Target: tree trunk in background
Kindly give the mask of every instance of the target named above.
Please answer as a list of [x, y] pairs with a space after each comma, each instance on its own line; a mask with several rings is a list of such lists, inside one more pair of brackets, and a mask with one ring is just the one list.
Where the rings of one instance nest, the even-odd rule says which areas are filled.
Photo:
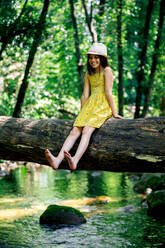
[[105, 6], [106, 0], [100, 0], [99, 7], [99, 16], [103, 16], [104, 12], [104, 8]]
[[165, 10], [165, 1], [163, 0], [161, 0], [160, 7], [159, 21], [158, 28], [158, 32], [156, 40], [155, 45], [154, 53], [152, 59], [152, 63], [151, 70], [148, 82], [147, 87], [145, 91], [145, 96], [144, 105], [141, 117], [145, 117], [149, 108], [150, 102], [151, 102], [152, 88], [154, 81], [154, 80], [156, 69], [159, 53], [159, 49], [161, 41], [162, 35], [163, 24], [164, 20]]
[[28, 0], [26, 0], [20, 13], [17, 19], [8, 27], [6, 27], [6, 31], [4, 35], [2, 34], [1, 40], [2, 44], [0, 51], [0, 60], [4, 59], [2, 57], [2, 55], [3, 51], [5, 50], [7, 46], [16, 35], [17, 26], [19, 23], [21, 18], [24, 13]]
[[122, 31], [122, 20], [121, 22], [122, 14], [122, 0], [118, 0], [117, 9], [118, 12], [117, 17], [117, 38], [118, 56], [118, 70], [119, 76], [118, 93], [118, 111], [120, 115], [123, 115], [123, 107], [124, 103], [123, 94], [123, 63], [122, 46], [122, 37], [121, 39]]
[[160, 116], [165, 116], [165, 96], [161, 98], [160, 101], [160, 112], [161, 110]]
[[90, 13], [89, 15], [87, 9], [86, 5], [85, 0], [82, 0], [82, 4], [84, 9], [86, 22], [90, 33], [92, 38], [92, 42], [95, 42], [95, 36], [92, 29], [92, 9], [93, 11], [92, 6], [92, 1], [91, 4]]
[[97, 32], [98, 36], [97, 35], [98, 39], [98, 42], [102, 41], [101, 40], [101, 36], [102, 32], [101, 29], [103, 14], [104, 16], [105, 6], [106, 0], [100, 0], [99, 6], [97, 7], [99, 7], [99, 11], [98, 14], [99, 20], [97, 28]]
[[[120, 120], [111, 118], [105, 122], [101, 128], [95, 130], [90, 141], [89, 147], [81, 159], [78, 165], [78, 169], [89, 170], [99, 170], [124, 172], [165, 172], [165, 117], [158, 117], [160, 118], [135, 119], [137, 120], [127, 119]], [[0, 116], [0, 159], [19, 161], [29, 161], [47, 165], [48, 163], [45, 158], [44, 152], [46, 148], [50, 149], [53, 154], [57, 155], [61, 148], [64, 141], [72, 128], [73, 122], [74, 121], [53, 119], [42, 119], [38, 120], [32, 119], [26, 119], [6, 117]], [[68, 166], [64, 160], [59, 169], [68, 169]], [[79, 142], [78, 140], [70, 154], [74, 154], [75, 150]]]
[[41, 13], [40, 17], [33, 39], [33, 43], [29, 53], [29, 56], [27, 62], [23, 80], [19, 91], [15, 108], [13, 113], [13, 117], [20, 117], [21, 113], [21, 110], [25, 96], [27, 88], [28, 88], [28, 78], [31, 66], [32, 66], [37, 49], [38, 46], [41, 40], [41, 37], [44, 26], [46, 20], [46, 16], [47, 14], [50, 1], [51, 0], [44, 0], [43, 8]]
[[146, 12], [146, 17], [145, 21], [144, 30], [141, 37], [140, 36], [141, 40], [139, 43], [140, 47], [139, 59], [140, 63], [139, 69], [137, 72], [137, 81], [136, 98], [136, 108], [134, 116], [134, 118], [139, 118], [140, 116], [140, 110], [142, 98], [142, 85], [144, 81], [145, 77], [144, 71], [144, 67], [146, 63], [146, 59], [148, 40], [149, 28], [152, 11], [154, 3], [155, 0], [148, 0], [148, 4]]
[[83, 66], [82, 62], [80, 49], [79, 47], [80, 45], [78, 33], [78, 29], [75, 15], [74, 6], [74, 2], [73, 0], [69, 0], [70, 5], [71, 15], [74, 31], [75, 48], [76, 50], [77, 67], [79, 77], [80, 85], [80, 92], [82, 92], [83, 88]]

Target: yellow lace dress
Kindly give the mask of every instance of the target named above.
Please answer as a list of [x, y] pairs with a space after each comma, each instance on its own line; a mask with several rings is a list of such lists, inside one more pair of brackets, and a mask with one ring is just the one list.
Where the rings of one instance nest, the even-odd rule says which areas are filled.
[[91, 91], [91, 95], [90, 96], [85, 103], [79, 114], [76, 119], [73, 126], [81, 127], [88, 126], [98, 128], [104, 123], [106, 119], [112, 117], [112, 111], [110, 107], [106, 98], [105, 91], [104, 74], [105, 73], [101, 72], [100, 73], [89, 75], [89, 79]]

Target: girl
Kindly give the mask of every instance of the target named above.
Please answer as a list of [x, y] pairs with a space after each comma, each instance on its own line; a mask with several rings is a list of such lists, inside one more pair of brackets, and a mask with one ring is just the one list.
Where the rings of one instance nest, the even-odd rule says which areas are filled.
[[[115, 105], [112, 94], [113, 78], [112, 71], [108, 64], [107, 57], [107, 50], [105, 46], [101, 43], [93, 43], [90, 49], [87, 53], [88, 57], [87, 66], [87, 71], [85, 76], [84, 87], [83, 93], [81, 99], [81, 110], [74, 123], [73, 128], [68, 136], [65, 141], [57, 157], [54, 157], [48, 149], [45, 152], [46, 158], [53, 169], [57, 169], [64, 158], [65, 157], [68, 162], [69, 166], [72, 171], [75, 170], [80, 159], [86, 150], [88, 146], [90, 138], [95, 129], [101, 127], [105, 120], [113, 116], [115, 118], [122, 119], [122, 116], [117, 114]], [[69, 152], [78, 138], [82, 134], [80, 142], [76, 152], [73, 158]], [[90, 91], [91, 95], [89, 96]]]

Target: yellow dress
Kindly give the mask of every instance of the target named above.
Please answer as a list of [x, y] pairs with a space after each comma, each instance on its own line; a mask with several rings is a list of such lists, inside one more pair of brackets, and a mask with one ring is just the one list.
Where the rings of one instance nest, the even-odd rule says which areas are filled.
[[88, 126], [98, 128], [105, 122], [105, 120], [112, 116], [112, 111], [108, 103], [105, 93], [104, 73], [100, 71], [100, 73], [89, 75], [89, 79], [91, 90], [91, 94], [89, 98], [88, 98], [80, 112], [75, 121], [73, 126], [81, 127]]

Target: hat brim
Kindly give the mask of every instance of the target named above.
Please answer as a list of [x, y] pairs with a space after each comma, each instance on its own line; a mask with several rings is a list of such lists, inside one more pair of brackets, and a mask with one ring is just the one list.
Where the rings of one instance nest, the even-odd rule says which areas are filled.
[[87, 55], [90, 54], [98, 55], [108, 58], [110, 57], [104, 54], [97, 53], [93, 52], [87, 52]]

